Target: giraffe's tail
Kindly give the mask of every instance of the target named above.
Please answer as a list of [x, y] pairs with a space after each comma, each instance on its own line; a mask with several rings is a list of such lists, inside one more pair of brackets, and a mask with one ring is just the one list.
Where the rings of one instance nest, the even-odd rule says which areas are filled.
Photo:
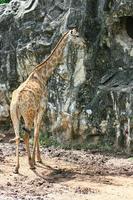
[[30, 130], [24, 126], [21, 128], [27, 133], [30, 135], [31, 134], [31, 130]]

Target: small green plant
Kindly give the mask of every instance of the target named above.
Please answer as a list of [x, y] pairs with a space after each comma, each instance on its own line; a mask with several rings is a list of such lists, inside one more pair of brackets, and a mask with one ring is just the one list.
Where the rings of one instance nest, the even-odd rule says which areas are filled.
[[0, 4], [9, 3], [11, 1], [9, 0], [0, 0]]
[[51, 135], [47, 132], [44, 133], [40, 132], [40, 138], [39, 136], [40, 143], [41, 145], [47, 147], [52, 146], [56, 147], [60, 146], [60, 143]]

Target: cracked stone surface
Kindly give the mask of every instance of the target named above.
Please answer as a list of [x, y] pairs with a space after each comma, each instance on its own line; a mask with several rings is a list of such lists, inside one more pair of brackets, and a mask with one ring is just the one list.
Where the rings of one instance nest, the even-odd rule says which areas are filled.
[[133, 127], [133, 120], [132, 116], [133, 108], [133, 97], [132, 93], [133, 83], [133, 32], [131, 27], [133, 26], [133, 2], [130, 0], [98, 0], [94, 2], [93, 0], [43, 0], [30, 0], [26, 1], [22, 0], [13, 0], [8, 4], [0, 5], [0, 85], [0, 91], [4, 92], [5, 98], [4, 103], [0, 101], [0, 119], [3, 118], [5, 122], [9, 117], [9, 113], [8, 106], [12, 92], [28, 75], [37, 63], [39, 63], [46, 58], [54, 47], [63, 32], [69, 28], [75, 26], [78, 28], [79, 32], [86, 42], [87, 49], [80, 51], [69, 46], [66, 50], [66, 56], [63, 62], [55, 72], [54, 76], [50, 79], [48, 84], [49, 92], [49, 99], [45, 122], [47, 130], [61, 142], [68, 143], [72, 141], [79, 142], [87, 141], [94, 144], [100, 141], [107, 141], [111, 144], [115, 143], [118, 148], [119, 144], [124, 149], [132, 147]]

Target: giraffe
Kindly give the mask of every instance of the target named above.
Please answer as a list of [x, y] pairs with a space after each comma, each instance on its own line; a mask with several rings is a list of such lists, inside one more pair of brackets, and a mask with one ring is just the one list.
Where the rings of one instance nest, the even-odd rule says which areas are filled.
[[[46, 110], [47, 102], [47, 82], [48, 80], [52, 75], [55, 69], [60, 63], [62, 61], [64, 49], [66, 45], [68, 40], [70, 40], [76, 44], [80, 46], [85, 46], [84, 41], [80, 36], [79, 38], [79, 34], [76, 30], [75, 28], [64, 33], [63, 35], [52, 51], [50, 55], [41, 63], [35, 67], [28, 77], [17, 89], [13, 91], [12, 96], [12, 98], [10, 106], [10, 114], [15, 134], [15, 138], [11, 140], [16, 142], [16, 164], [14, 173], [19, 173], [20, 164], [19, 161], [19, 149], [20, 135], [19, 133], [20, 119], [22, 116], [24, 123], [23, 131], [24, 129], [24, 135], [23, 137], [27, 152], [30, 169], [34, 169], [35, 167], [35, 155], [37, 152], [37, 161], [41, 163], [42, 161], [40, 154], [39, 141], [39, 130], [43, 114]], [[29, 141], [29, 134], [33, 125], [34, 127], [34, 136], [33, 149], [32, 156], [30, 152]]]

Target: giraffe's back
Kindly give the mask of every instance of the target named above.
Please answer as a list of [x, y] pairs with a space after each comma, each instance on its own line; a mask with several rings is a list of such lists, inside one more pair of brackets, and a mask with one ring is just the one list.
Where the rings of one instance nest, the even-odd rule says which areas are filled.
[[18, 117], [22, 116], [26, 124], [31, 127], [32, 126], [36, 115], [40, 108], [41, 102], [42, 104], [43, 93], [43, 89], [37, 81], [33, 80], [29, 80], [23, 83], [13, 92], [12, 99], [10, 107], [11, 115], [13, 115], [12, 113], [16, 112], [18, 116]]

